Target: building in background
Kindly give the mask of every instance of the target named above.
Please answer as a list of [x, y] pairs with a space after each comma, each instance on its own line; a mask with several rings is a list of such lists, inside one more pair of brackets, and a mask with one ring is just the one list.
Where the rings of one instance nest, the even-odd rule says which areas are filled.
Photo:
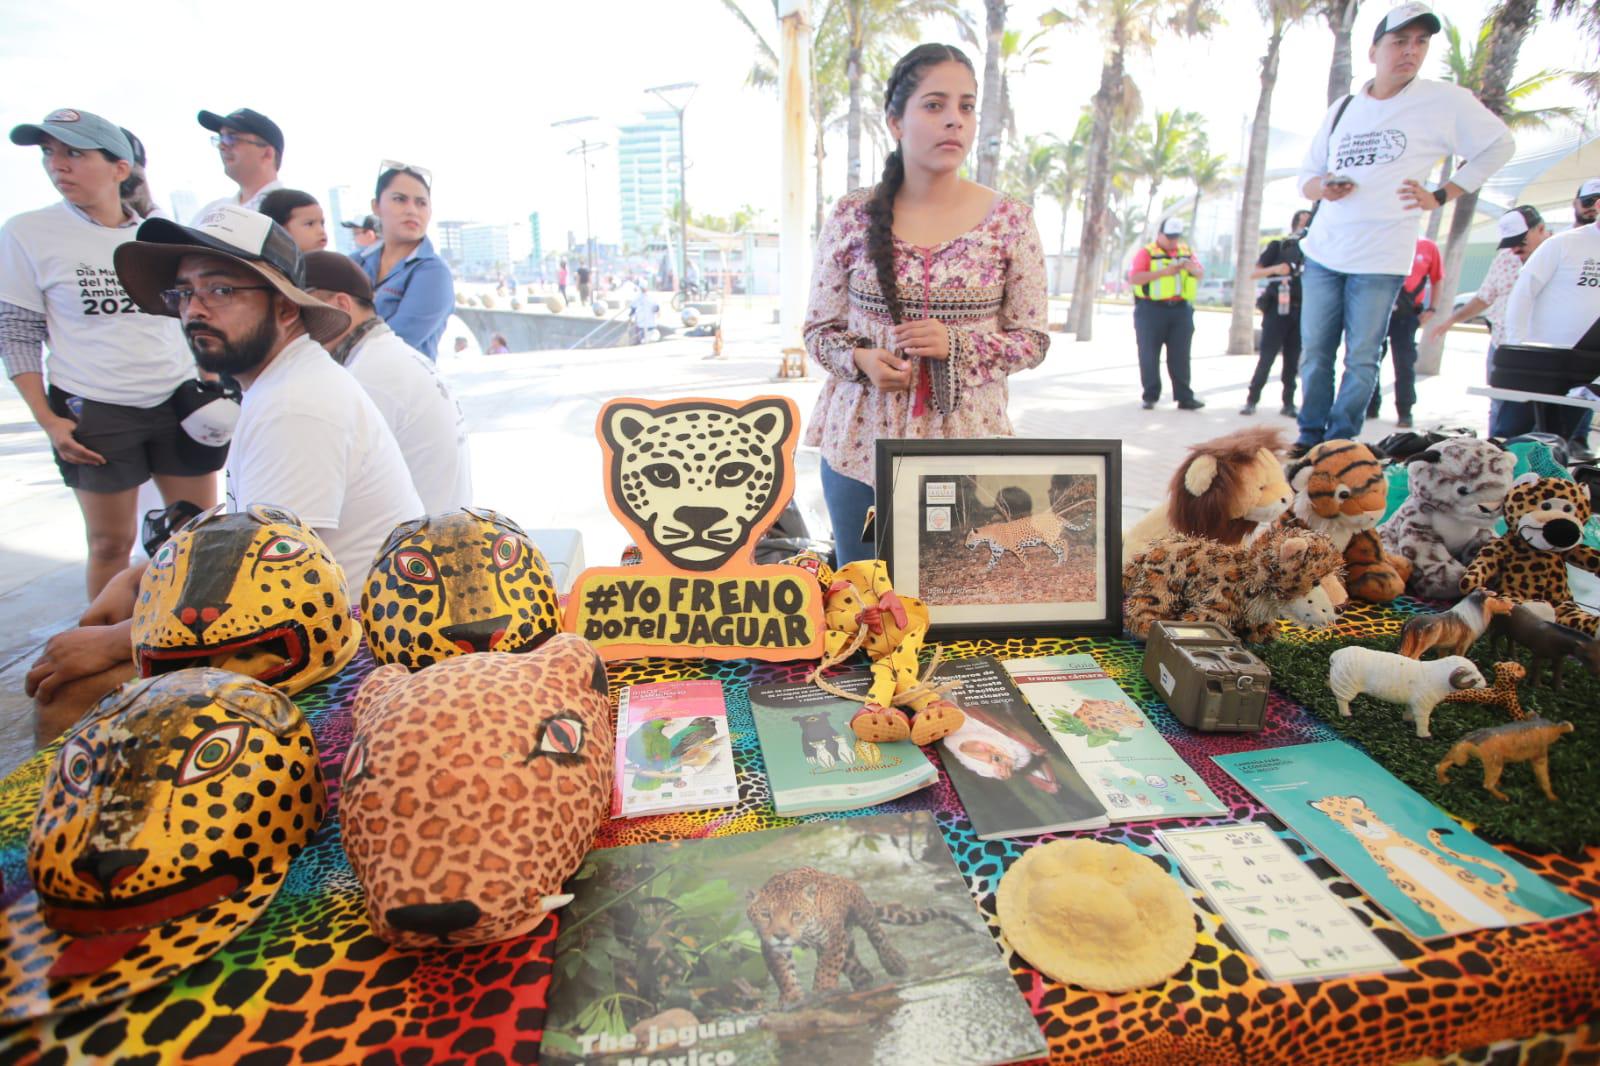
[[528, 226], [530, 250], [526, 263], [525, 272], [529, 280], [543, 280], [543, 263], [544, 255], [540, 217], [540, 213], [535, 211], [528, 214]]
[[675, 112], [664, 110], [645, 114], [641, 123], [620, 126], [617, 153], [621, 218], [621, 238], [625, 248], [642, 248], [652, 240], [678, 198], [678, 168], [680, 147], [678, 121]]
[[528, 224], [519, 222], [508, 224], [467, 223], [460, 227], [461, 269], [468, 278], [476, 276], [493, 279], [512, 273], [527, 262], [531, 248]]
[[350, 254], [356, 250], [354, 239], [354, 231], [343, 226], [344, 221], [360, 221], [365, 215], [366, 211], [352, 217], [345, 213], [346, 203], [351, 195], [351, 188], [348, 184], [329, 188], [326, 217], [327, 231], [333, 240], [335, 248], [341, 253]]
[[433, 239], [436, 253], [454, 270], [460, 270], [463, 263], [463, 232], [465, 228], [477, 224], [469, 221], [441, 221], [433, 224], [431, 235]]

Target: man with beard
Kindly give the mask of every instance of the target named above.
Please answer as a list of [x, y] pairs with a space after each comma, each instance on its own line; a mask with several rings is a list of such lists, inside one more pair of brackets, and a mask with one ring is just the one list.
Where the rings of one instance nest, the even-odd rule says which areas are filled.
[[[200, 369], [233, 377], [244, 390], [227, 464], [229, 509], [260, 503], [287, 508], [316, 530], [354, 585], [362, 581], [385, 537], [399, 523], [425, 514], [399, 449], [383, 418], [354, 378], [330, 358], [320, 343], [337, 337], [349, 326], [349, 316], [303, 292], [303, 261], [291, 237], [264, 215], [227, 204], [204, 213], [192, 229], [160, 218], [145, 221], [134, 240], [119, 247], [112, 260], [127, 294], [144, 312], [178, 317]], [[140, 567], [117, 576], [85, 616], [85, 625], [53, 636], [25, 679], [25, 691], [36, 699], [41, 744], [129, 674], [131, 666], [131, 620]]]
[[1573, 202], [1574, 220], [1574, 228], [1579, 228], [1594, 223], [1600, 215], [1600, 178], [1590, 178], [1582, 184]]

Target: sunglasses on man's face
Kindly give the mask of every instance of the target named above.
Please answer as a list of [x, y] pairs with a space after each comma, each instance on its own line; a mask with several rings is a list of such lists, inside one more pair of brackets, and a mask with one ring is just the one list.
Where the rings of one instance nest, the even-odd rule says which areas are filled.
[[427, 186], [431, 188], [432, 180], [432, 175], [429, 169], [419, 166], [394, 160], [387, 159], [380, 162], [380, 176], [391, 171], [396, 171], [410, 174], [418, 178]]
[[1580, 197], [1578, 202], [1585, 209], [1595, 206], [1597, 202], [1600, 202], [1600, 193], [1588, 196]]

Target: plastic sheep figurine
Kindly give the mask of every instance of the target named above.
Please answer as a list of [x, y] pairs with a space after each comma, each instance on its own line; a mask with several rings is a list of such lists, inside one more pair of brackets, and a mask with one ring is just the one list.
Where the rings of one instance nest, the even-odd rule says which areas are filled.
[[1463, 656], [1451, 656], [1429, 661], [1413, 660], [1397, 654], [1353, 646], [1338, 649], [1331, 654], [1328, 684], [1336, 699], [1341, 717], [1351, 717], [1350, 701], [1362, 694], [1387, 702], [1406, 705], [1405, 718], [1413, 721], [1418, 738], [1430, 738], [1429, 721], [1435, 706], [1454, 691], [1488, 686], [1476, 665]]

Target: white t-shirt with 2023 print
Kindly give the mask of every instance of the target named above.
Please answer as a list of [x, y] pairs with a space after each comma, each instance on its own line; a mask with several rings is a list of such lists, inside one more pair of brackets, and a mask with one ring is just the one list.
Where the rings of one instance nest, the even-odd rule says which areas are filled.
[[107, 227], [93, 223], [65, 202], [14, 216], [0, 231], [0, 301], [45, 315], [48, 333], [45, 373], [49, 383], [71, 394], [104, 403], [148, 409], [166, 401], [181, 383], [197, 376], [193, 360], [176, 319], [141, 312], [123, 290], [112, 263], [115, 248], [135, 239], [137, 226]]
[[1347, 197], [1322, 202], [1301, 250], [1320, 265], [1342, 273], [1407, 275], [1411, 269], [1418, 234], [1426, 213], [1402, 201], [1398, 192], [1407, 178], [1426, 184], [1433, 168], [1447, 154], [1466, 158], [1467, 162], [1449, 180], [1468, 192], [1477, 189], [1509, 160], [1515, 145], [1508, 128], [1466, 89], [1451, 84], [1417, 78], [1392, 97], [1380, 101], [1369, 94], [1370, 84], [1352, 97], [1339, 120], [1330, 144], [1330, 129], [1340, 104], [1330, 107], [1301, 164], [1299, 181], [1302, 191], [1309, 180], [1331, 174], [1347, 176], [1356, 183]]
[[1571, 349], [1600, 318], [1600, 223], [1592, 223], [1549, 237], [1529, 257], [1517, 279], [1506, 308], [1504, 338], [1506, 344], [1540, 344]]

